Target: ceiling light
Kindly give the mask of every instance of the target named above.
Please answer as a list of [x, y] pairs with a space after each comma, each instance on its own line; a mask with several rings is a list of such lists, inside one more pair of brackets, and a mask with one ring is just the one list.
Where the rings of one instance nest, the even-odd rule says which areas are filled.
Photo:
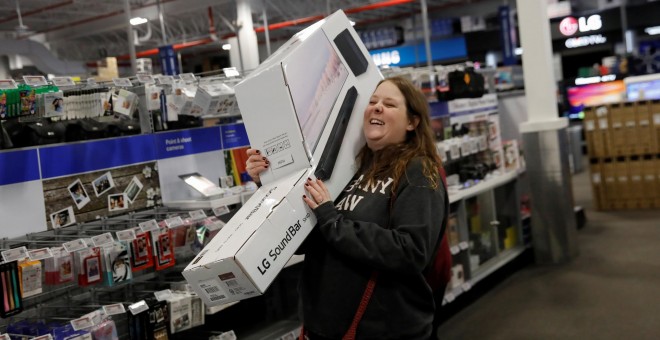
[[230, 50], [231, 48], [231, 44], [227, 43], [225, 44], [223, 44], [222, 47], [223, 50]]
[[653, 27], [649, 27], [645, 29], [645, 32], [649, 34], [650, 35], [656, 35], [660, 34], [660, 26], [655, 26]]
[[148, 21], [148, 19], [140, 17], [135, 17], [131, 19], [130, 20], [130, 24], [134, 26], [135, 26], [149, 22]]
[[355, 26], [356, 22], [351, 20], [350, 22], [351, 26]]

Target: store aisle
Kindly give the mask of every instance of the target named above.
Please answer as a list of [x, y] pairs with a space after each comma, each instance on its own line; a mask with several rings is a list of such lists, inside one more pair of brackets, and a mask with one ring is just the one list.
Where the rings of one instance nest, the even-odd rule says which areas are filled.
[[514, 274], [440, 326], [439, 333], [440, 339], [569, 339], [658, 339], [660, 335], [660, 251], [660, 211], [610, 212], [595, 212], [591, 200], [591, 190], [588, 170], [573, 177], [575, 202], [585, 208], [588, 221], [585, 227], [579, 231], [579, 257], [567, 265], [547, 266], [530, 265]]

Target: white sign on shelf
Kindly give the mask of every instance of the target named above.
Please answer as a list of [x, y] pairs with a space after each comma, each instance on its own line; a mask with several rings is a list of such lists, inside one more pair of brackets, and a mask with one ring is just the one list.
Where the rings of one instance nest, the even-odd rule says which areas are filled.
[[1, 252], [4, 262], [9, 262], [16, 261], [24, 259], [28, 257], [28, 253], [27, 248], [25, 246], [17, 248], [3, 251]]
[[47, 334], [45, 335], [44, 335], [32, 338], [31, 340], [53, 340], [53, 338], [51, 334]]
[[114, 242], [114, 238], [113, 238], [111, 233], [106, 233], [92, 237], [92, 239], [94, 246], [99, 247], [103, 245], [108, 244]]
[[160, 85], [172, 85], [173, 83], [173, 77], [171, 76], [161, 75], [163, 76], [156, 76], [155, 78]]
[[203, 209], [199, 209], [199, 210], [189, 212], [190, 218], [193, 220], [200, 220], [206, 218], [207, 216]]
[[181, 73], [178, 78], [187, 83], [191, 83], [196, 81], [194, 74], [190, 73]]
[[58, 87], [71, 87], [76, 85], [72, 77], [53, 77], [52, 80], [53, 84]]
[[46, 86], [49, 84], [44, 76], [23, 76], [24, 81], [26, 85], [35, 86], [35, 87], [40, 86]]
[[236, 77], [240, 76], [240, 74], [236, 67], [231, 67], [229, 68], [223, 68], [223, 73], [224, 73], [226, 77], [230, 78], [232, 77]]
[[136, 237], [136, 233], [134, 229], [126, 229], [128, 230], [117, 231], [116, 234], [118, 240], [121, 241], [131, 241], [135, 239]]
[[133, 315], [137, 315], [143, 312], [148, 310], [149, 308], [145, 301], [141, 300], [142, 301], [137, 302], [128, 306], [129, 310]]
[[184, 223], [181, 217], [180, 216], [176, 216], [165, 220], [165, 224], [166, 224], [168, 228], [175, 228], [180, 226], [184, 224]]
[[228, 206], [224, 205], [225, 206], [221, 206], [213, 208], [213, 212], [215, 216], [221, 216], [226, 214], [230, 212]]
[[152, 75], [148, 74], [142, 74], [140, 73], [136, 75], [137, 79], [140, 83], [149, 84], [154, 84], [155, 82], [154, 78]]
[[96, 79], [92, 78], [88, 78], [86, 81], [87, 85], [90, 86], [97, 86], [97, 82]]
[[87, 248], [88, 248], [87, 244], [84, 239], [79, 239], [64, 243], [63, 242], [63, 246], [67, 252], [71, 253], [77, 251]]
[[471, 283], [470, 282], [466, 282], [461, 285], [461, 289], [465, 292], [469, 291], [472, 287]]
[[124, 305], [120, 303], [115, 304], [102, 306], [103, 310], [106, 315], [118, 315], [125, 314], [126, 311]]
[[83, 317], [81, 318], [72, 320], [70, 323], [74, 330], [81, 330], [93, 327], [94, 325], [92, 321], [89, 317]]
[[67, 340], [93, 340], [93, 339], [90, 333], [86, 333], [72, 338], [67, 338]]
[[120, 87], [129, 87], [133, 86], [132, 82], [127, 78], [113, 78], [112, 80], [115, 86]]
[[15, 89], [17, 89], [17, 86], [14, 80], [12, 79], [0, 79], [0, 90]]
[[54, 257], [53, 256], [53, 255], [50, 248], [43, 248], [39, 249], [31, 250], [28, 253], [30, 259], [33, 261], [41, 260]]
[[447, 293], [445, 296], [446, 301], [449, 303], [453, 302], [455, 299], [456, 298], [454, 294], [450, 292], [451, 293]]
[[160, 228], [157, 222], [153, 219], [148, 221], [140, 223], [139, 226], [143, 233], [144, 232], [159, 230]]
[[166, 301], [172, 299], [173, 295], [172, 291], [170, 289], [166, 289], [164, 290], [163, 290], [155, 292], [154, 293], [155, 298], [159, 301]]

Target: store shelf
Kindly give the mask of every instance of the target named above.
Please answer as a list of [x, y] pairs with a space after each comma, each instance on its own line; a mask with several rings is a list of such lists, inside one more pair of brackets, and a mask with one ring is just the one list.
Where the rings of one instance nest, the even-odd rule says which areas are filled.
[[236, 194], [227, 195], [222, 197], [212, 199], [196, 200], [186, 200], [166, 202], [162, 203], [167, 207], [190, 210], [199, 209], [211, 209], [219, 207], [228, 205], [239, 204], [246, 201], [255, 191], [245, 191], [240, 193]]
[[475, 196], [479, 194], [495, 188], [511, 181], [517, 178], [520, 173], [516, 171], [512, 171], [498, 176], [487, 179], [469, 188], [460, 190], [459, 191], [449, 192], [449, 196], [450, 204], [454, 203], [467, 198]]
[[523, 253], [526, 248], [527, 247], [521, 246], [504, 251], [498, 256], [487, 262], [476, 271], [471, 279], [459, 286], [452, 289], [446, 293], [443, 301], [443, 305], [453, 302], [457, 297], [471, 289], [474, 285], [506, 264], [510, 262]]

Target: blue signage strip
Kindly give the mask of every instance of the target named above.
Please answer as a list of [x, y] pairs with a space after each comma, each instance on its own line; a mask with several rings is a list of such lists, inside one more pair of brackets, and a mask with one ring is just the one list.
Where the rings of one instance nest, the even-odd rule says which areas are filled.
[[165, 159], [220, 150], [222, 149], [220, 131], [219, 127], [204, 128], [178, 131], [172, 132], [154, 134], [158, 159]]
[[[377, 65], [404, 66], [413, 65], [417, 63], [422, 64], [426, 63], [425, 45], [422, 43], [415, 45], [408, 45], [392, 48], [373, 50], [369, 52]], [[466, 43], [464, 37], [457, 37], [447, 39], [431, 41], [431, 54], [434, 61], [439, 61], [463, 58], [467, 57], [467, 52]]]
[[153, 135], [139, 135], [128, 137], [111, 139], [43, 148], [39, 149], [43, 179], [52, 178], [88, 172], [146, 162], [155, 160], [154, 144]]
[[222, 143], [223, 149], [230, 149], [249, 146], [249, 142], [246, 130], [245, 129], [244, 124], [240, 123], [238, 124], [229, 124], [221, 126]]
[[31, 150], [12, 151], [4, 152], [0, 152], [0, 186], [24, 182], [34, 181], [40, 179], [38, 154], [36, 149]]
[[179, 67], [178, 56], [174, 49], [172, 45], [167, 45], [159, 47], [159, 56], [163, 75], [177, 75], [180, 73]]
[[515, 65], [517, 62], [515, 52], [516, 45], [515, 32], [515, 27], [512, 26], [511, 12], [509, 6], [500, 6], [499, 9], [500, 31], [500, 37], [502, 46], [503, 54], [503, 65]]

